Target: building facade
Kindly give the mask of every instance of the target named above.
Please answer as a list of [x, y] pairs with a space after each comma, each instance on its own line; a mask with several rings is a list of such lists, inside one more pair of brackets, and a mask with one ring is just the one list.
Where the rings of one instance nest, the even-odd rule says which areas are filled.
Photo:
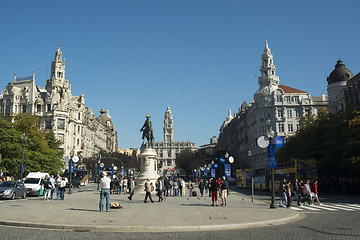
[[349, 108], [353, 108], [358, 109], [360, 105], [360, 88], [359, 90], [360, 82], [360, 73], [354, 76], [353, 74], [345, 65], [342, 60], [338, 60], [334, 70], [330, 74], [327, 78], [328, 85], [327, 89], [329, 98], [329, 108], [331, 113], [335, 114], [343, 112]]
[[243, 102], [237, 113], [236, 112], [232, 118], [230, 110], [228, 116], [220, 128], [218, 143], [216, 147], [217, 151], [226, 151], [235, 158], [236, 167], [241, 168], [264, 168], [267, 166], [266, 155], [266, 150], [257, 146], [257, 139], [261, 136], [267, 136], [270, 130], [274, 131], [276, 136], [281, 136], [285, 140], [297, 132], [300, 127], [300, 118], [310, 113], [316, 115], [319, 108], [325, 108], [328, 104], [327, 97], [323, 93], [321, 97], [311, 97], [310, 93], [280, 84], [279, 78], [276, 74], [276, 69], [274, 63], [274, 59], [266, 40], [264, 50], [261, 58], [262, 62], [260, 69], [261, 76], [258, 79], [259, 88], [254, 95], [254, 100], [249, 104]]
[[164, 142], [154, 142], [153, 147], [157, 153], [159, 157], [158, 162], [158, 170], [163, 174], [172, 174], [170, 172], [175, 170], [175, 163], [176, 155], [182, 151], [182, 150], [186, 149], [197, 150], [196, 144], [189, 141], [185, 142], [174, 142], [174, 132], [173, 115], [171, 111], [170, 107], [168, 107], [165, 113], [164, 120], [164, 125], [163, 129], [164, 137]]
[[16, 73], [12, 83], [10, 81], [0, 96], [0, 110], [2, 115], [23, 113], [32, 114], [38, 117], [41, 129], [45, 131], [52, 130], [58, 140], [63, 144], [59, 148], [64, 151], [64, 155], [68, 156], [73, 153], [81, 157], [92, 157], [101, 150], [109, 152], [113, 152], [117, 150], [117, 133], [112, 122], [109, 113], [102, 109], [100, 112], [101, 115], [96, 118], [91, 109], [85, 105], [85, 97], [83, 93], [81, 96], [73, 96], [71, 90], [71, 85], [65, 74], [65, 61], [62, 56], [60, 45], [55, 54], [55, 57], [51, 64], [51, 74], [50, 79], [46, 80], [45, 87], [36, 85], [35, 80], [35, 72], [29, 77], [17, 78]]

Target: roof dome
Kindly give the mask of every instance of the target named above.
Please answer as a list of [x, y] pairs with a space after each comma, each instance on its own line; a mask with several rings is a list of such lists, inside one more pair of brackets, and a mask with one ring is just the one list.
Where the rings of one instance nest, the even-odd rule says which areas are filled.
[[327, 79], [329, 85], [330, 84], [338, 82], [345, 81], [346, 81], [353, 77], [354, 76], [352, 72], [348, 69], [346, 68], [344, 63], [340, 60], [338, 60], [334, 70], [331, 73]]

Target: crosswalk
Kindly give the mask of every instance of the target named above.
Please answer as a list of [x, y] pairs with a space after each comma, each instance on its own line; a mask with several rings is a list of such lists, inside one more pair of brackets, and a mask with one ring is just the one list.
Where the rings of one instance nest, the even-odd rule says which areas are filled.
[[333, 203], [335, 204], [325, 204], [317, 205], [314, 204], [310, 206], [302, 206], [304, 205], [298, 206], [291, 206], [290, 209], [293, 210], [298, 211], [315, 212], [324, 211], [335, 212], [342, 211], [351, 212], [360, 211], [360, 204], [351, 204], [349, 203], [337, 204]]

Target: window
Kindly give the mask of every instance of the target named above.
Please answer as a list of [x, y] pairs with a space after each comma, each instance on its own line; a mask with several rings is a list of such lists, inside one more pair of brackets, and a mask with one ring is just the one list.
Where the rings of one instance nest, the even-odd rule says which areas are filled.
[[289, 103], [291, 102], [291, 100], [290, 96], [286, 96], [285, 99], [286, 102]]
[[301, 125], [297, 124], [297, 131], [300, 131], [300, 126]]
[[39, 103], [37, 106], [37, 111], [38, 113], [41, 112], [41, 105]]
[[80, 139], [77, 139], [77, 145], [80, 145]]
[[62, 143], [64, 143], [64, 134], [57, 134], [57, 140], [58, 140]]
[[292, 118], [292, 110], [287, 110], [287, 118]]
[[299, 109], [295, 109], [295, 111], [296, 117], [300, 117], [301, 116], [300, 111]]
[[45, 121], [45, 128], [48, 129], [52, 129], [52, 119], [50, 118], [46, 118]]
[[78, 134], [82, 133], [81, 132], [81, 126], [78, 126]]
[[65, 129], [65, 119], [58, 119], [57, 124], [57, 128], [63, 130]]
[[309, 109], [305, 109], [305, 115], [309, 114], [310, 110]]
[[51, 111], [51, 104], [47, 104], [47, 110], [48, 112]]
[[167, 166], [171, 166], [171, 160], [167, 160]]
[[26, 113], [27, 109], [27, 106], [25, 105], [22, 106], [23, 108], [22, 112], [25, 113]]
[[300, 101], [299, 100], [299, 96], [294, 96], [294, 101], [295, 103], [299, 103]]
[[282, 96], [281, 95], [277, 95], [276, 98], [277, 103], [278, 102], [282, 102]]
[[82, 119], [81, 118], [81, 113], [78, 113], [78, 120]]
[[284, 124], [283, 123], [279, 123], [278, 128], [279, 133], [280, 132], [284, 132]]
[[293, 125], [294, 124], [288, 124], [288, 132], [292, 133], [293, 131], [294, 133]]
[[278, 118], [283, 118], [283, 110], [279, 109], [278, 110], [277, 114]]

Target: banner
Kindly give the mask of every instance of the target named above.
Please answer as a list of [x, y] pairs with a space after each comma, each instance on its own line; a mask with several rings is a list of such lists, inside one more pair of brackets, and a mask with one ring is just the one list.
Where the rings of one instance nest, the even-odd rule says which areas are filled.
[[224, 164], [225, 174], [224, 172], [225, 176], [226, 177], [231, 177], [231, 168], [230, 164]]
[[275, 144], [270, 144], [267, 148], [267, 159], [268, 167], [271, 168], [276, 168], [277, 166], [275, 158]]
[[213, 168], [211, 168], [211, 177], [214, 178], [216, 177], [215, 173], [215, 169]]

